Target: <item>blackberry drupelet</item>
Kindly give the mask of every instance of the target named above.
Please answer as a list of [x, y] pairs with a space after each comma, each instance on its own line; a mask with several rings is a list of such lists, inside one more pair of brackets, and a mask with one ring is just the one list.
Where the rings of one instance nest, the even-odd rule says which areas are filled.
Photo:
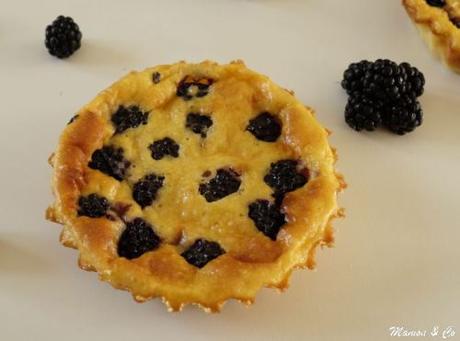
[[218, 169], [215, 177], [211, 179], [208, 183], [201, 183], [199, 186], [199, 191], [202, 196], [204, 196], [207, 202], [213, 202], [221, 199], [237, 191], [241, 185], [241, 181], [237, 173], [230, 169]]
[[112, 146], [104, 146], [104, 147], [93, 152], [90, 162], [88, 164], [89, 167], [93, 169], [98, 170], [114, 178], [119, 181], [122, 181], [124, 178], [127, 170], [131, 163], [124, 158], [124, 153], [122, 148], [116, 148]]
[[421, 108], [420, 104], [417, 99], [408, 97], [406, 97], [395, 103], [389, 106], [386, 110], [383, 120], [384, 125], [391, 131], [399, 135], [403, 135], [407, 133], [411, 132], [416, 128], [422, 124], [423, 118], [423, 112]]
[[147, 175], [133, 185], [133, 199], [143, 208], [152, 204], [156, 197], [159, 190], [163, 185], [164, 180], [164, 176], [159, 176], [155, 174], [151, 173], [152, 174]]
[[372, 63], [366, 60], [362, 60], [361, 62], [355, 63], [350, 64], [348, 68], [345, 71], [343, 75], [343, 79], [341, 84], [343, 89], [345, 89], [348, 94], [352, 95], [357, 92], [361, 93], [363, 90], [363, 80], [366, 73], [372, 64]]
[[156, 160], [161, 160], [164, 156], [169, 155], [174, 158], [177, 158], [179, 155], [179, 150], [180, 148], [178, 144], [172, 139], [168, 137], [167, 137], [160, 140], [154, 141], [149, 147], [151, 154], [152, 158]]
[[71, 17], [66, 17], [61, 15], [54, 20], [51, 24], [47, 26], [46, 31], [45, 45], [51, 55], [61, 59], [71, 56], [74, 52], [80, 48], [82, 35], [78, 26]]
[[160, 243], [160, 238], [156, 234], [150, 224], [141, 218], [135, 218], [134, 220], [127, 223], [125, 228], [120, 237], [118, 244], [118, 253], [120, 257], [124, 257], [128, 259], [132, 259], [137, 258], [149, 251], [156, 249]]
[[279, 121], [276, 117], [271, 114], [267, 112], [263, 112], [256, 117], [250, 120], [246, 130], [252, 134], [259, 140], [267, 142], [274, 142], [278, 139], [281, 134], [281, 125]]
[[196, 267], [201, 268], [214, 259], [225, 253], [225, 250], [222, 249], [218, 243], [201, 239], [199, 239], [194, 242], [195, 243], [180, 255], [190, 264]]
[[276, 240], [279, 231], [282, 226], [286, 223], [285, 216], [277, 205], [269, 202], [268, 200], [259, 199], [249, 205], [249, 209], [248, 214], [249, 218], [253, 221], [258, 230], [271, 239]]
[[130, 128], [135, 128], [141, 125], [147, 124], [149, 113], [147, 112], [142, 112], [138, 106], [131, 106], [127, 107], [120, 105], [116, 112], [112, 114], [111, 120], [115, 127], [115, 134], [121, 133]]
[[78, 216], [86, 216], [92, 218], [97, 218], [105, 216], [107, 211], [110, 207], [109, 203], [107, 199], [94, 193], [87, 196], [81, 196], [78, 201], [78, 205], [79, 207], [77, 212]]
[[353, 129], [357, 131], [367, 130], [368, 131], [372, 131], [376, 129], [381, 125], [382, 121], [381, 113], [383, 108], [383, 104], [381, 102], [372, 100], [365, 96], [360, 94], [352, 96], [349, 99], [345, 109], [345, 120], [348, 125]]

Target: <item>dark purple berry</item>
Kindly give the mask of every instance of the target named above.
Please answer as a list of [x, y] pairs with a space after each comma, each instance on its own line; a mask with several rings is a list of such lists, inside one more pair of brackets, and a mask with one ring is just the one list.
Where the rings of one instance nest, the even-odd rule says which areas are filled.
[[185, 100], [189, 100], [195, 97], [203, 97], [207, 95], [209, 91], [209, 87], [213, 84], [214, 80], [207, 78], [203, 78], [196, 80], [189, 76], [188, 76], [183, 79], [179, 83], [177, 88], [176, 95], [183, 98]]
[[400, 70], [401, 68], [401, 73], [406, 82], [406, 95], [413, 97], [419, 97], [424, 93], [425, 77], [416, 67], [412, 67], [409, 63], [404, 62], [399, 65]]
[[276, 117], [271, 114], [267, 112], [263, 112], [256, 117], [250, 120], [248, 125], [246, 129], [250, 132], [259, 140], [267, 142], [274, 142], [278, 139], [281, 134], [281, 125], [279, 121]]
[[382, 121], [381, 112], [382, 114], [383, 105], [381, 102], [372, 100], [362, 95], [358, 94], [350, 97], [345, 109], [345, 120], [348, 125], [353, 129], [357, 131], [365, 130], [372, 131], [376, 129], [381, 125]]
[[198, 113], [190, 113], [187, 115], [186, 122], [186, 128], [190, 129], [191, 130], [196, 134], [202, 135], [200, 136], [204, 138], [207, 136], [207, 132], [209, 128], [213, 125], [213, 122], [209, 115], [202, 115]]
[[434, 7], [442, 7], [446, 5], [446, 1], [444, 0], [426, 0], [427, 4]]
[[259, 199], [249, 205], [249, 210], [248, 214], [249, 218], [253, 221], [258, 230], [260, 231], [272, 240], [276, 240], [277, 235], [281, 227], [286, 223], [285, 216], [281, 211], [278, 206], [272, 203], [267, 200], [263, 200]]
[[70, 121], [66, 124], [69, 125], [75, 121], [79, 116], [80, 115], [76, 114], [69, 120]]
[[203, 268], [206, 264], [216, 258], [225, 253], [225, 250], [222, 249], [218, 243], [201, 239], [199, 239], [194, 242], [195, 243], [180, 255], [190, 264], [194, 266], [199, 268]]
[[105, 216], [110, 205], [107, 199], [94, 193], [87, 196], [81, 196], [78, 201], [78, 205], [79, 207], [77, 212], [79, 216], [85, 216], [93, 218], [97, 218]]
[[158, 84], [161, 80], [161, 74], [158, 72], [153, 72], [152, 76], [152, 80], [154, 84]]
[[130, 164], [130, 162], [124, 159], [123, 152], [123, 148], [116, 148], [112, 146], [104, 146], [103, 148], [95, 151], [92, 155], [91, 160], [88, 165], [90, 168], [98, 170], [114, 178], [119, 181], [121, 181], [125, 178], [126, 171]]
[[50, 54], [58, 58], [66, 58], [72, 55], [77, 50], [80, 48], [82, 35], [78, 26], [71, 17], [59, 16], [51, 24], [46, 27], [46, 32], [45, 45]]
[[176, 159], [179, 155], [179, 150], [180, 148], [178, 144], [172, 139], [168, 137], [167, 137], [160, 140], [155, 141], [154, 143], [149, 146], [149, 148], [151, 151], [151, 155], [153, 159], [157, 160], [161, 160], [164, 156], [168, 155]]
[[130, 128], [134, 128], [140, 126], [142, 123], [143, 125], [147, 124], [149, 113], [141, 111], [138, 106], [133, 106], [125, 107], [121, 105], [113, 115], [112, 114], [111, 120], [115, 127], [115, 134], [121, 133]]
[[136, 183], [134, 184], [133, 189], [133, 199], [143, 208], [147, 206], [151, 205], [156, 198], [158, 190], [163, 186], [164, 176], [159, 176], [155, 174], [151, 173], [151, 174], [147, 175]]
[[217, 169], [216, 176], [206, 183], [201, 183], [199, 186], [199, 190], [200, 194], [204, 196], [207, 202], [213, 202], [221, 199], [231, 194], [237, 192], [240, 186], [241, 181], [237, 173], [230, 169]]
[[295, 190], [303, 186], [307, 183], [308, 179], [308, 173], [305, 168], [301, 173], [298, 169], [298, 161], [292, 160], [286, 159], [288, 160], [281, 160], [271, 164], [270, 171], [264, 176], [264, 182], [271, 187], [274, 191], [275, 196], [281, 196], [287, 193]]
[[356, 92], [363, 92], [363, 82], [364, 76], [370, 67], [372, 63], [366, 60], [364, 60], [357, 63], [353, 63], [349, 65], [349, 66], [345, 71], [343, 75], [343, 79], [341, 85], [346, 90], [349, 95], [351, 95]]
[[124, 257], [128, 259], [132, 259], [137, 258], [149, 251], [156, 249], [160, 243], [160, 238], [156, 234], [150, 224], [141, 218], [135, 218], [134, 220], [127, 223], [125, 228], [120, 237], [118, 244], [118, 253], [120, 257]]
[[403, 135], [407, 133], [411, 132], [421, 125], [423, 121], [423, 112], [421, 108], [420, 104], [417, 99], [408, 97], [394, 103], [386, 109], [384, 117], [384, 125], [391, 131], [399, 135]]

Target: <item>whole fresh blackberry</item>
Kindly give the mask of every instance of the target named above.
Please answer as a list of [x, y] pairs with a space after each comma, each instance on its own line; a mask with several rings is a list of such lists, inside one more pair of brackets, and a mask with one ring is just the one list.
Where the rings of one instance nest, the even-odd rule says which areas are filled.
[[348, 68], [344, 71], [343, 78], [341, 85], [346, 90], [349, 95], [353, 95], [354, 93], [359, 92], [359, 93], [363, 91], [363, 83], [364, 77], [372, 64], [372, 63], [366, 60], [362, 60], [361, 62], [355, 63], [350, 64]]
[[67, 17], [60, 15], [46, 28], [46, 34], [45, 45], [51, 55], [55, 56], [62, 59], [71, 56], [74, 52], [80, 48], [82, 35], [78, 26], [71, 17]]
[[357, 131], [367, 130], [368, 131], [374, 131], [382, 124], [382, 114], [383, 104], [377, 100], [374, 100], [361, 94], [358, 94], [350, 97], [345, 109], [345, 121], [351, 128]]
[[420, 105], [419, 101], [414, 98], [406, 97], [386, 108], [385, 114], [383, 118], [383, 122], [386, 127], [391, 131], [399, 135], [403, 135], [407, 133], [411, 132], [416, 128], [422, 124], [423, 118], [423, 112]]
[[343, 76], [342, 86], [350, 96], [345, 111], [345, 121], [352, 128], [357, 131], [365, 130], [372, 131], [376, 129], [383, 123], [390, 131], [402, 135], [415, 129], [422, 121], [422, 112], [417, 98], [423, 94], [425, 82], [424, 75], [416, 68], [407, 63], [398, 64], [388, 59], [379, 59], [374, 62], [364, 61], [350, 64]]

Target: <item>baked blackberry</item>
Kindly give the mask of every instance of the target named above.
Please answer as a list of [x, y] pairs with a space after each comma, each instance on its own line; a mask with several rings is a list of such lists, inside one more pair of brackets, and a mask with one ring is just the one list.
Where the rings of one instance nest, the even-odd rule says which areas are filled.
[[161, 160], [164, 156], [168, 155], [176, 159], [179, 155], [179, 145], [172, 139], [168, 137], [158, 140], [153, 143], [148, 147], [151, 151], [151, 155], [153, 159], [157, 160]]
[[201, 239], [199, 239], [194, 242], [195, 243], [180, 255], [189, 263], [199, 268], [204, 267], [207, 263], [225, 253], [225, 250], [222, 249], [218, 243]]
[[384, 125], [391, 131], [399, 135], [403, 135], [407, 133], [411, 132], [416, 128], [422, 124], [423, 118], [423, 112], [420, 105], [419, 101], [417, 99], [406, 97], [395, 103], [387, 107], [383, 120]]
[[107, 199], [94, 193], [87, 196], [81, 196], [78, 201], [78, 205], [79, 207], [77, 212], [78, 216], [86, 216], [92, 218], [97, 218], [105, 216], [107, 211], [110, 207], [109, 203]]
[[116, 112], [112, 115], [111, 120], [115, 127], [115, 134], [121, 133], [130, 128], [135, 128], [141, 125], [147, 124], [149, 113], [147, 112], [142, 112], [138, 106], [132, 106], [126, 107], [122, 105], [118, 107]]
[[127, 223], [125, 228], [120, 237], [118, 244], [118, 253], [120, 257], [124, 257], [128, 259], [132, 259], [137, 258], [149, 251], [156, 249], [160, 243], [160, 238], [156, 234], [150, 224], [141, 218], [135, 218], [134, 220]]
[[373, 100], [361, 94], [357, 94], [348, 98], [348, 102], [345, 109], [345, 121], [351, 128], [357, 131], [367, 130], [368, 131], [372, 131], [378, 128], [382, 122], [382, 114], [383, 104], [377, 100]]
[[446, 5], [446, 1], [444, 0], [426, 0], [427, 4], [434, 7], [444, 7]]
[[189, 76], [187, 76], [181, 80], [177, 87], [176, 94], [178, 97], [182, 97], [186, 101], [190, 100], [195, 97], [199, 98], [207, 95], [209, 91], [209, 87], [213, 84], [214, 80], [207, 78], [195, 79]]
[[45, 45], [51, 55], [61, 59], [69, 57], [80, 48], [82, 35], [78, 26], [71, 17], [67, 17], [60, 15], [52, 23], [46, 27]]
[[351, 95], [357, 92], [361, 93], [363, 90], [363, 83], [364, 77], [367, 72], [372, 64], [372, 63], [366, 60], [362, 60], [361, 62], [355, 63], [350, 64], [348, 68], [345, 71], [343, 75], [343, 79], [341, 84], [343, 89], [345, 89], [348, 94]]
[[248, 214], [249, 218], [253, 221], [258, 230], [260, 231], [272, 240], [276, 240], [276, 238], [281, 227], [286, 223], [285, 216], [277, 205], [269, 202], [268, 200], [264, 200], [260, 199], [250, 204]]
[[281, 125], [276, 117], [271, 114], [267, 112], [263, 112], [256, 117], [250, 120], [246, 130], [252, 134], [259, 140], [267, 142], [274, 142], [278, 139], [281, 134]]
[[207, 202], [213, 202], [221, 199], [237, 191], [241, 185], [241, 181], [237, 173], [230, 169], [218, 169], [215, 177], [211, 179], [208, 183], [201, 183], [199, 186], [199, 191], [202, 196], [204, 196]]
[[190, 129], [191, 130], [196, 134], [202, 135], [200, 136], [204, 138], [207, 136], [207, 132], [209, 128], [213, 125], [213, 122], [209, 115], [202, 115], [198, 113], [192, 113], [194, 112], [187, 114], [186, 121], [186, 128]]
[[122, 181], [124, 178], [127, 170], [130, 165], [130, 162], [124, 158], [124, 153], [122, 148], [116, 148], [112, 146], [104, 146], [104, 147], [93, 152], [90, 162], [88, 164], [89, 167], [93, 169], [98, 170], [114, 178], [119, 181]]
[[133, 185], [133, 198], [143, 209], [147, 206], [151, 205], [156, 198], [158, 190], [163, 186], [164, 176], [160, 176], [152, 173], [147, 175]]
[[294, 160], [286, 159], [287, 160], [282, 160], [272, 163], [269, 171], [264, 177], [264, 182], [271, 187], [275, 191], [274, 195], [278, 197], [282, 196], [287, 193], [295, 190], [305, 185], [308, 181], [308, 177], [305, 170], [301, 173], [298, 169], [298, 161]]

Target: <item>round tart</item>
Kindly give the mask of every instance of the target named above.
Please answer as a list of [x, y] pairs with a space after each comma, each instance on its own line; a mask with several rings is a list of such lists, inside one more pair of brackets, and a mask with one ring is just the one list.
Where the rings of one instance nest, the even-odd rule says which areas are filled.
[[233, 298], [250, 304], [261, 287], [286, 288], [292, 270], [297, 267], [314, 267], [314, 249], [319, 245], [330, 245], [333, 240], [330, 220], [342, 214], [336, 203], [337, 192], [346, 185], [334, 169], [335, 154], [327, 142], [328, 133], [315, 119], [311, 110], [302, 105], [292, 93], [276, 85], [266, 77], [247, 69], [240, 60], [224, 66], [207, 61], [199, 64], [180, 63], [160, 66], [129, 74], [105, 90], [79, 111], [62, 133], [56, 153], [49, 159], [54, 169], [53, 190], [56, 200], [47, 212], [48, 219], [64, 225], [61, 237], [62, 244], [80, 250], [79, 264], [83, 269], [97, 271], [102, 279], [121, 289], [129, 290], [138, 302], [161, 296], [170, 310], [175, 311], [190, 303], [197, 304], [209, 311], [218, 311], [227, 299]]
[[456, 72], [460, 73], [460, 0], [403, 0], [403, 4], [412, 20], [418, 28], [431, 50], [448, 66]]

